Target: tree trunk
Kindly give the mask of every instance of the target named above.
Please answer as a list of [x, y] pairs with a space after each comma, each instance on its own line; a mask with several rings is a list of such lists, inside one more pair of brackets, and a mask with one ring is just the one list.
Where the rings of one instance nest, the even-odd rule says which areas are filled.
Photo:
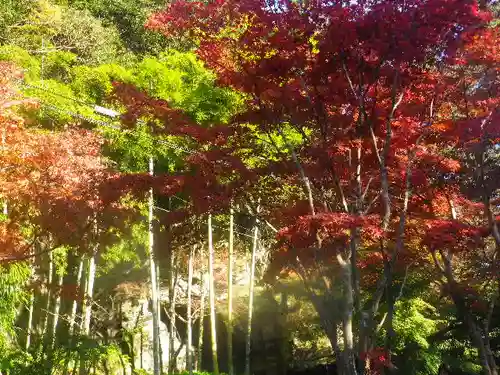
[[[150, 268], [151, 290], [151, 306], [153, 321], [153, 357], [154, 375], [161, 375], [160, 361], [159, 338], [159, 327], [158, 294], [156, 261], [154, 251], [153, 213], [154, 205], [154, 193], [152, 187], [149, 192], [148, 207], [148, 247]], [[149, 173], [151, 177], [154, 173], [154, 163], [152, 157], [149, 160]]]
[[468, 310], [465, 314], [466, 325], [468, 329], [471, 340], [474, 346], [478, 349], [478, 353], [479, 359], [482, 369], [482, 373], [485, 375], [498, 375], [497, 367], [494, 358], [490, 357], [491, 350], [488, 350], [489, 346], [489, 337], [485, 337], [482, 331], [478, 325], [475, 321], [471, 313]]
[[[5, 126], [2, 131], [2, 149], [6, 148], [5, 147], [7, 134], [7, 129]], [[8, 214], [8, 204], [7, 200], [3, 200], [2, 205], [2, 211], [3, 215], [7, 216]]]
[[[157, 309], [158, 313], [159, 325], [161, 324], [161, 304], [160, 275], [160, 271], [159, 262], [160, 261], [156, 262], [156, 278], [157, 282], [156, 283], [157, 287], [158, 305]], [[163, 372], [164, 367], [163, 358], [164, 357], [163, 350], [164, 349], [162, 345], [160, 330], [160, 327], [158, 327], [159, 336], [158, 340], [159, 350], [159, 362], [160, 372]], [[167, 344], [166, 351], [167, 351], [166, 355], [167, 359], [169, 355], [168, 349], [169, 351], [169, 348]]]
[[193, 270], [193, 259], [195, 251], [194, 246], [189, 255], [188, 264], [188, 281], [187, 292], [187, 327], [186, 358], [186, 364], [189, 375], [193, 375], [192, 352], [192, 292]]
[[[30, 347], [33, 333], [34, 316], [35, 294], [35, 287], [31, 291], [29, 298], [28, 313], [28, 321], [26, 331], [25, 349], [27, 352]], [[31, 263], [30, 280], [34, 281], [35, 270], [37, 266], [35, 257], [29, 262]], [[38, 251], [37, 247], [38, 241], [36, 241], [32, 254], [36, 253]]]
[[[484, 334], [484, 333], [475, 319], [473, 314], [471, 313], [463, 296], [456, 292], [452, 292], [451, 295], [453, 301], [467, 328], [472, 345], [478, 350], [479, 361], [482, 368], [482, 375], [498, 375], [498, 369], [495, 360], [492, 355], [490, 347], [490, 341], [489, 336]], [[452, 290], [454, 284], [456, 285], [452, 272], [450, 263], [445, 260], [445, 270], [448, 284]]]
[[389, 360], [391, 360], [392, 355], [391, 355], [395, 340], [396, 336], [394, 325], [395, 304], [396, 300], [393, 294], [393, 278], [392, 263], [392, 261], [385, 262], [384, 269], [387, 275], [386, 277], [387, 281], [386, 288], [387, 311], [386, 320], [386, 335], [385, 350], [387, 354]]
[[[463, 296], [459, 291], [454, 293], [458, 284], [454, 277], [453, 264], [453, 254], [447, 253], [441, 253], [443, 261], [443, 267], [438, 264], [434, 254], [434, 259], [438, 268], [445, 277], [451, 291], [451, 297], [469, 332], [469, 336], [473, 345], [478, 351], [479, 360], [482, 368], [483, 375], [498, 375], [498, 370], [495, 359], [493, 358], [490, 347], [490, 340], [488, 332], [484, 332], [476, 321]], [[452, 219], [457, 220], [457, 212], [453, 200], [448, 199]]]
[[88, 279], [88, 259], [84, 258], [82, 258], [83, 264], [83, 268], [80, 286], [80, 290], [82, 294], [82, 299], [80, 309], [80, 320], [78, 326], [78, 333], [81, 334], [83, 330], [85, 308], [86, 298]]
[[[139, 350], [140, 352], [140, 369], [143, 369], [144, 367], [144, 333], [142, 324], [141, 323], [140, 336], [140, 346]], [[144, 314], [143, 307], [141, 307], [141, 309], [140, 316], [142, 316]]]
[[[82, 316], [83, 314], [82, 323], [81, 334], [85, 336], [90, 336], [90, 327], [92, 308], [92, 303], [93, 291], [95, 276], [96, 267], [95, 262], [96, 250], [88, 260], [87, 270], [86, 275], [86, 288], [84, 298], [82, 305]], [[89, 373], [82, 355], [80, 361], [79, 371], [80, 375], [85, 375]]]
[[204, 253], [204, 249], [203, 244], [200, 248], [200, 278], [201, 282], [200, 301], [199, 326], [199, 335], [198, 340], [196, 362], [196, 366], [195, 366], [198, 371], [202, 371], [202, 359], [203, 349], [204, 327], [205, 308], [205, 304], [206, 292], [205, 294], [206, 285], [205, 281], [206, 281], [205, 269], [204, 264], [205, 264]]
[[[76, 297], [72, 304], [72, 308], [71, 313], [69, 325], [69, 337], [71, 341], [71, 339], [75, 331], [76, 321], [76, 319], [78, 304]], [[83, 284], [82, 276], [83, 274], [84, 259], [85, 258], [81, 257], [79, 263], [76, 282], [79, 283]]]
[[258, 243], [258, 219], [256, 221], [254, 229], [252, 250], [251, 257], [250, 270], [249, 291], [248, 314], [247, 329], [246, 333], [245, 368], [245, 375], [250, 375], [251, 371], [251, 349], [252, 327], [253, 306], [254, 294], [255, 278], [256, 256], [257, 249]]
[[234, 236], [234, 212], [232, 206], [230, 209], [229, 242], [228, 257], [227, 273], [228, 285], [228, 311], [227, 324], [228, 358], [228, 375], [234, 375], [233, 360], [233, 320], [232, 316], [233, 312], [233, 287], [232, 283], [233, 269], [233, 258]]
[[326, 334], [330, 342], [331, 346], [336, 358], [336, 363], [340, 375], [344, 373], [343, 367], [344, 359], [339, 344], [337, 325], [338, 318], [331, 313], [334, 311], [334, 307], [326, 303], [326, 301], [319, 298], [313, 298], [312, 301], [316, 311], [318, 314], [322, 327]]
[[[461, 315], [463, 322], [467, 328], [472, 345], [478, 350], [479, 361], [482, 368], [481, 373], [484, 375], [498, 375], [498, 369], [490, 350], [489, 336], [485, 335], [469, 309], [462, 295], [458, 292], [452, 292], [451, 295], [453, 301], [458, 311], [459, 315]], [[449, 279], [449, 266], [445, 265], [445, 272], [447, 273], [448, 285], [456, 284], [453, 278]], [[450, 289], [454, 287], [451, 285]]]
[[[34, 303], [35, 299], [35, 291], [33, 290], [30, 295], [30, 298], [28, 308], [28, 320], [26, 332], [26, 337], [25, 348], [26, 352], [30, 347], [32, 334], [33, 326]], [[31, 274], [31, 278], [33, 278], [34, 272], [34, 266], [35, 262], [33, 261], [32, 265]]]
[[[71, 361], [72, 346], [74, 339], [74, 335], [77, 325], [81, 332], [83, 325], [83, 319], [81, 319], [79, 325], [76, 324], [76, 320], [78, 305], [76, 297], [72, 305], [71, 315], [69, 325], [68, 335], [69, 341], [69, 347], [67, 351], [65, 361], [63, 374], [67, 375], [69, 370], [69, 366]], [[80, 258], [76, 282], [80, 284], [79, 287], [81, 292], [84, 293], [86, 292], [85, 287], [85, 277], [83, 277], [84, 263], [84, 256], [80, 257]], [[82, 300], [82, 314], [83, 312], [83, 304], [86, 300]]]
[[357, 375], [356, 360], [354, 353], [353, 322], [354, 305], [352, 281], [352, 268], [349, 261], [343, 261], [341, 265], [343, 272], [343, 287], [344, 297], [342, 322], [343, 329], [344, 351], [344, 366], [346, 375]]
[[64, 277], [61, 273], [58, 277], [58, 294], [55, 301], [53, 313], [52, 333], [51, 340], [51, 348], [53, 348], [55, 344], [58, 324], [59, 320], [59, 315], [61, 304], [61, 288], [63, 284]]
[[47, 285], [46, 302], [44, 318], [42, 329], [43, 329], [42, 333], [42, 337], [46, 338], [49, 332], [48, 328], [49, 318], [50, 305], [51, 299], [51, 292], [53, 276], [53, 256], [52, 252], [48, 252], [49, 260], [49, 268], [47, 278]]
[[122, 369], [122, 375], [126, 375], [127, 373], [127, 367], [121, 355], [120, 354], [119, 358]]
[[209, 281], [210, 285], [209, 292], [210, 316], [211, 328], [211, 343], [213, 366], [213, 371], [214, 375], [219, 375], [218, 356], [217, 346], [216, 325], [215, 293], [214, 268], [214, 252], [212, 234], [212, 217], [209, 213], [208, 220], [208, 239], [209, 261]]
[[32, 330], [33, 324], [34, 301], [34, 291], [30, 294], [30, 298], [28, 312], [28, 320], [26, 338], [26, 342], [25, 347], [26, 351], [29, 349], [31, 341]]
[[170, 320], [169, 329], [169, 373], [174, 373], [176, 369], [176, 360], [177, 358], [175, 346], [175, 339], [177, 331], [176, 320], [177, 287], [176, 255], [172, 247], [171, 252], [170, 275], [171, 281], [170, 279], [171, 285], [169, 295], [170, 299], [169, 314], [169, 322]]
[[92, 310], [92, 304], [93, 292], [95, 277], [96, 268], [95, 259], [95, 252], [88, 260], [87, 278], [86, 289], [83, 306], [84, 310], [83, 315], [83, 319], [82, 334], [88, 336], [90, 333], [90, 326]]

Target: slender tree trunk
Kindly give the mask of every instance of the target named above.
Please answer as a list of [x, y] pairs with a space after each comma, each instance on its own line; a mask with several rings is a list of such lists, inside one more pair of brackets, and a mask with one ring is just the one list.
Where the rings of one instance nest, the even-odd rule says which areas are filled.
[[[460, 292], [455, 292], [450, 294], [458, 311], [463, 316], [463, 320], [469, 332], [469, 336], [473, 345], [477, 348], [479, 359], [482, 369], [483, 375], [498, 375], [498, 368], [495, 359], [491, 356], [490, 339], [488, 332], [484, 332], [479, 325]], [[441, 253], [444, 263], [442, 267], [436, 264], [445, 277], [451, 290], [456, 290], [455, 286], [458, 284], [454, 277], [453, 264], [453, 253]], [[453, 200], [448, 197], [448, 202], [452, 219], [457, 221], [457, 212]], [[480, 172], [484, 179], [482, 167], [480, 163]], [[486, 207], [487, 212], [490, 207]]]
[[[140, 338], [140, 369], [143, 369], [144, 367], [144, 333], [143, 328], [141, 323]], [[141, 307], [141, 312], [140, 316], [142, 316], [144, 314], [143, 307]]]
[[28, 350], [30, 346], [31, 342], [32, 329], [33, 325], [34, 300], [35, 296], [33, 291], [30, 295], [29, 305], [28, 310], [28, 320], [26, 338], [25, 349]]
[[342, 324], [343, 328], [344, 350], [344, 357], [345, 375], [357, 375], [356, 362], [354, 352], [353, 323], [354, 303], [352, 281], [352, 267], [349, 261], [344, 261], [340, 264], [343, 270], [343, 282], [344, 296]]
[[59, 276], [58, 274], [58, 294], [55, 301], [53, 313], [52, 333], [51, 340], [51, 348], [53, 348], [55, 344], [58, 324], [59, 320], [59, 315], [61, 304], [61, 290], [63, 283], [64, 277], [61, 273]]
[[320, 297], [313, 295], [311, 300], [315, 309], [319, 316], [322, 327], [326, 334], [329, 340], [335, 355], [337, 367], [340, 375], [344, 373], [344, 359], [339, 345], [338, 328], [337, 323], [340, 319], [336, 316], [334, 312], [337, 307], [332, 307], [330, 303], [326, 300]]
[[497, 367], [494, 359], [489, 356], [491, 350], [489, 350], [489, 338], [484, 336], [482, 331], [472, 315], [468, 310], [465, 314], [465, 319], [473, 345], [478, 349], [478, 355], [482, 370], [483, 375], [498, 375]]
[[[139, 356], [140, 354], [140, 348], [137, 348], [136, 349], [135, 340], [137, 332], [141, 332], [142, 330], [141, 320], [142, 314], [142, 305], [141, 308], [138, 313], [137, 316], [135, 323], [134, 328], [130, 334], [131, 357], [131, 361], [130, 361], [132, 373], [136, 370], [137, 353], [137, 349], [139, 350]], [[139, 368], [142, 368], [140, 363], [139, 364]], [[120, 310], [122, 310], [122, 306], [121, 305]], [[143, 344], [140, 342], [139, 345]], [[140, 341], [141, 341], [141, 339], [139, 335]], [[140, 357], [139, 360], [140, 361]]]
[[[151, 290], [151, 305], [153, 321], [153, 357], [154, 375], [160, 375], [161, 373], [160, 363], [159, 336], [160, 331], [159, 328], [158, 294], [157, 277], [157, 269], [154, 251], [153, 213], [154, 205], [154, 193], [152, 187], [149, 192], [148, 207], [149, 205], [148, 222], [148, 247], [150, 268]], [[149, 173], [152, 177], [154, 173], [154, 163], [153, 158], [149, 158]]]
[[[111, 375], [108, 364], [108, 362], [107, 358], [103, 358], [102, 360], [102, 364], [104, 372], [104, 375]], [[120, 360], [122, 368], [122, 370], [125, 374], [125, 365], [123, 362], [120, 355]]]
[[205, 268], [204, 249], [203, 244], [200, 248], [200, 279], [201, 283], [200, 298], [199, 328], [199, 335], [198, 340], [196, 362], [197, 360], [196, 366], [195, 366], [198, 371], [202, 371], [203, 342], [204, 334], [204, 328], [205, 306], [205, 301], [206, 295], [205, 291], [206, 287], [205, 279], [206, 281]]
[[[90, 326], [92, 310], [92, 305], [93, 291], [95, 276], [96, 267], [95, 263], [95, 259], [97, 251], [95, 251], [89, 258], [87, 262], [86, 279], [86, 288], [84, 298], [82, 305], [82, 321], [81, 334], [85, 336], [90, 336]], [[79, 372], [80, 375], [86, 375], [91, 368], [87, 369], [82, 355], [80, 359]], [[92, 367], [92, 364], [88, 365]]]
[[192, 352], [192, 292], [193, 270], [193, 259], [195, 252], [195, 248], [194, 246], [189, 255], [188, 264], [188, 281], [187, 292], [187, 327], [186, 358], [186, 364], [189, 375], [193, 375]]
[[81, 334], [83, 329], [86, 298], [88, 279], [88, 260], [85, 256], [85, 258], [82, 258], [83, 262], [83, 268], [80, 286], [80, 289], [83, 297], [81, 302], [80, 311], [79, 324], [74, 328], [78, 328], [78, 333]]
[[[76, 297], [72, 304], [71, 316], [70, 318], [68, 334], [69, 340], [69, 347], [67, 351], [65, 361], [63, 374], [66, 375], [68, 374], [71, 360], [72, 347], [74, 339], [74, 336], [77, 326], [81, 332], [83, 324], [83, 319], [80, 320], [80, 324], [76, 325], [76, 320], [78, 305]], [[77, 273], [77, 277], [76, 282], [79, 283], [81, 292], [86, 293], [85, 279], [83, 276], [84, 265], [85, 261], [83, 255], [80, 259]], [[83, 312], [83, 303], [85, 302], [85, 298], [82, 302], [82, 314]]]
[[[71, 314], [70, 318], [69, 329], [69, 336], [70, 340], [72, 339], [74, 332], [75, 334], [76, 319], [78, 304], [76, 297], [72, 304]], [[84, 258], [82, 257], [79, 262], [76, 282], [79, 283], [83, 284], [83, 282], [82, 278], [83, 274]]]
[[[7, 132], [7, 128], [5, 126], [2, 130], [2, 149], [5, 149]], [[4, 200], [2, 203], [2, 211], [3, 215], [7, 216], [8, 214], [8, 204], [7, 200]]]
[[[163, 372], [164, 367], [163, 358], [164, 357], [163, 350], [164, 349], [162, 345], [161, 336], [160, 326], [161, 324], [161, 300], [160, 271], [159, 262], [160, 261], [156, 262], [156, 277], [157, 283], [156, 281], [157, 287], [158, 305], [157, 309], [158, 313], [159, 324], [158, 329], [159, 335], [158, 339], [159, 351], [159, 360], [160, 372]], [[169, 348], [167, 344], [166, 351], [167, 351], [166, 355], [167, 359], [169, 355], [168, 349], [169, 351]]]
[[491, 354], [489, 339], [484, 333], [470, 311], [462, 296], [457, 293], [452, 293], [452, 298], [457, 308], [463, 317], [463, 320], [468, 330], [471, 341], [473, 345], [478, 351], [479, 362], [482, 368], [481, 374], [485, 375], [498, 375], [498, 369], [496, 365], [495, 360]]
[[176, 255], [172, 247], [171, 252], [170, 274], [171, 282], [171, 286], [169, 294], [170, 299], [169, 314], [170, 321], [169, 328], [169, 369], [169, 373], [173, 373], [176, 369], [176, 358], [175, 339], [177, 331], [176, 320], [177, 287]]
[[[28, 308], [28, 320], [26, 332], [26, 336], [25, 349], [27, 351], [31, 345], [31, 341], [33, 326], [34, 303], [35, 301], [35, 289], [31, 291], [30, 296]], [[31, 275], [31, 279], [33, 279], [35, 263], [34, 258], [32, 262]]]
[[88, 336], [90, 333], [90, 326], [92, 311], [92, 304], [93, 292], [95, 277], [96, 268], [95, 257], [96, 257], [95, 253], [88, 259], [87, 280], [86, 287], [85, 300], [83, 306], [84, 310], [83, 315], [83, 321], [82, 334]]
[[214, 268], [214, 253], [212, 233], [212, 217], [209, 213], [208, 220], [208, 239], [209, 261], [209, 281], [210, 285], [209, 292], [210, 315], [211, 329], [211, 346], [212, 350], [213, 370], [214, 375], [219, 375], [218, 356], [217, 346], [216, 325], [215, 293]]
[[232, 318], [233, 310], [233, 287], [232, 283], [233, 273], [233, 258], [234, 236], [234, 212], [232, 206], [230, 209], [229, 242], [228, 257], [228, 266], [227, 264], [228, 273], [227, 277], [228, 281], [228, 310], [227, 327], [228, 355], [228, 375], [234, 375], [233, 360], [233, 316]]
[[50, 305], [51, 299], [51, 292], [53, 276], [53, 256], [52, 252], [48, 252], [49, 260], [49, 268], [47, 278], [47, 289], [46, 298], [47, 298], [46, 302], [44, 318], [43, 325], [43, 331], [42, 335], [45, 339], [46, 338], [49, 332], [48, 328], [49, 318]]
[[258, 219], [256, 221], [254, 229], [252, 251], [251, 256], [250, 271], [249, 290], [248, 313], [247, 329], [246, 334], [245, 366], [245, 370], [244, 375], [251, 375], [251, 349], [252, 327], [253, 305], [254, 295], [255, 277], [256, 259], [256, 255], [258, 244]]
[[119, 358], [122, 369], [122, 375], [126, 375], [127, 373], [127, 367], [121, 355], [120, 354]]
[[[462, 316], [463, 321], [468, 330], [471, 341], [478, 351], [478, 355], [483, 375], [498, 375], [498, 369], [495, 360], [491, 357], [490, 340], [489, 336], [484, 334], [478, 323], [469, 309], [463, 295], [458, 292], [452, 292], [451, 295], [453, 301], [457, 309]], [[451, 291], [457, 284], [453, 274], [453, 270], [450, 257], [444, 255], [444, 264], [443, 271]]]

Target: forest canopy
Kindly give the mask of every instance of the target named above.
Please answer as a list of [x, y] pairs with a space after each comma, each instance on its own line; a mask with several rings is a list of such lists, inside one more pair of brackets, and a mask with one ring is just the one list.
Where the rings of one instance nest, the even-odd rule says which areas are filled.
[[174, 374], [285, 375], [413, 375], [498, 375], [500, 360], [500, 111], [500, 5], [489, 0], [273, 0], [119, 0], [10, 0], [0, 3], [0, 279], [0, 375]]

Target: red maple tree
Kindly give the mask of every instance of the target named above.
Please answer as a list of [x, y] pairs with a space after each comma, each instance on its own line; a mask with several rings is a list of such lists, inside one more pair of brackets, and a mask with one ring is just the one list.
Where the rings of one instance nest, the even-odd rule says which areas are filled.
[[[277, 273], [293, 270], [302, 280], [332, 345], [341, 373], [350, 375], [380, 371], [378, 364], [391, 368], [395, 299], [392, 283], [401, 259], [425, 263], [425, 255], [414, 250], [416, 243], [429, 251], [450, 290], [477, 349], [485, 375], [498, 374], [488, 348], [489, 336], [465, 301], [452, 267], [452, 254], [484, 247], [492, 237], [498, 250], [498, 229], [491, 203], [495, 168], [485, 163], [497, 140], [498, 110], [498, 31], [484, 27], [489, 17], [473, 1], [453, 0], [399, 1], [293, 1], [219, 0], [206, 2], [176, 1], [150, 19], [148, 26], [169, 35], [188, 33], [199, 42], [198, 55], [218, 75], [219, 83], [246, 93], [247, 109], [222, 130], [203, 129], [188, 121], [166, 104], [139, 95], [120, 95], [130, 109], [125, 119], [153, 116], [170, 134], [186, 136], [202, 145], [180, 175], [165, 181], [169, 193], [184, 192], [191, 198], [189, 209], [199, 212], [226, 209], [230, 200], [245, 199], [250, 194], [259, 194], [263, 216], [281, 228], [277, 235], [281, 245], [273, 256], [273, 270]], [[376, 325], [385, 304], [387, 341], [383, 353], [375, 345]], [[480, 173], [470, 187], [476, 196], [467, 192], [467, 155], [473, 155]], [[366, 263], [379, 264], [380, 274], [367, 285], [363, 273]], [[301, 140], [292, 144], [290, 135]], [[457, 204], [463, 214], [456, 215]]]
[[[16, 72], [12, 66], [1, 65], [2, 110], [0, 125], [3, 136], [0, 157], [0, 196], [7, 205], [8, 213], [2, 224], [2, 232], [7, 232], [9, 236], [3, 236], [2, 257], [4, 261], [18, 260], [37, 255], [31, 246], [36, 242], [49, 244], [47, 251], [59, 246], [69, 246], [81, 253], [92, 252], [97, 244], [105, 245], [117, 238], [117, 231], [110, 228], [125, 230], [129, 213], [119, 202], [109, 202], [103, 198], [107, 196], [104, 185], [116, 175], [106, 164], [101, 154], [102, 138], [94, 132], [70, 127], [64, 131], [52, 132], [27, 126], [16, 110], [20, 107], [28, 104], [37, 105], [20, 99], [13, 88], [13, 82]], [[20, 231], [23, 227], [31, 229], [31, 239], [21, 235]]]

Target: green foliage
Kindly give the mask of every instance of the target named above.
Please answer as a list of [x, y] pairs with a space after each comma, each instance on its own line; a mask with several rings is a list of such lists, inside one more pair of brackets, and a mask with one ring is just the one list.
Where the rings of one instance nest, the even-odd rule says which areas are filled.
[[142, 266], [141, 258], [144, 259], [146, 251], [144, 247], [147, 242], [147, 230], [146, 226], [143, 222], [132, 224], [131, 236], [128, 236], [112, 246], [107, 248], [105, 252], [101, 256], [101, 265], [98, 270], [98, 275], [106, 276], [107, 275], [112, 274], [114, 268], [120, 267], [121, 268], [126, 267], [138, 269]]
[[259, 148], [261, 151], [260, 155], [267, 155], [264, 157], [260, 157], [260, 158], [253, 156], [254, 151], [253, 149], [241, 150], [244, 152], [248, 152], [249, 156], [245, 160], [250, 166], [255, 167], [262, 163], [266, 163], [269, 161], [277, 161], [281, 159], [283, 154], [290, 154], [292, 150], [296, 150], [306, 141], [305, 137], [310, 135], [311, 132], [307, 129], [303, 129], [303, 133], [300, 132], [289, 123], [283, 123], [282, 125], [281, 132], [275, 131], [268, 133], [264, 133], [260, 132], [256, 125], [250, 124], [245, 124], [255, 135], [255, 146]]
[[[43, 103], [42, 110], [31, 109], [27, 113], [32, 120], [48, 128], [58, 128], [75, 120], [74, 113], [93, 118], [100, 118], [87, 103], [93, 103], [106, 106], [105, 100], [112, 92], [114, 82], [130, 83], [158, 98], [170, 101], [171, 106], [182, 109], [198, 123], [224, 123], [244, 105], [242, 96], [230, 90], [216, 87], [214, 75], [199, 62], [194, 54], [172, 51], [163, 54], [158, 58], [148, 57], [128, 68], [115, 63], [97, 66], [79, 65], [79, 56], [67, 51], [54, 51], [44, 57], [31, 55], [25, 50], [17, 46], [1, 46], [0, 51], [0, 60], [11, 61], [25, 70], [25, 81], [33, 87], [26, 89], [25, 93]], [[145, 129], [138, 127], [132, 134], [133, 144], [122, 135], [110, 135], [115, 145], [111, 153], [121, 154], [117, 149], [127, 150], [128, 156], [122, 158], [126, 169], [133, 171], [143, 171], [148, 156], [152, 154], [158, 158], [176, 159], [171, 150], [159, 149]], [[179, 161], [173, 160], [174, 165]]]
[[394, 322], [394, 328], [397, 335], [397, 339], [395, 344], [396, 350], [402, 358], [398, 366], [405, 374], [426, 375], [432, 375], [436, 373], [441, 363], [441, 354], [437, 348], [428, 341], [431, 335], [435, 333], [444, 322], [439, 319], [436, 308], [419, 297], [396, 302], [396, 312]]
[[108, 74], [100, 69], [86, 66], [78, 66], [73, 70], [74, 78], [70, 85], [74, 92], [78, 94], [81, 99], [91, 102], [101, 103], [107, 95], [109, 95], [112, 89], [111, 79]]
[[[10, 375], [46, 375], [63, 374], [67, 365], [69, 369], [81, 364], [87, 369], [94, 367], [101, 369], [105, 366], [113, 373], [117, 373], [122, 370], [122, 366], [128, 364], [128, 358], [122, 354], [119, 348], [113, 344], [106, 345], [96, 340], [80, 337], [75, 337], [75, 345], [69, 348], [62, 346], [57, 348], [50, 353], [50, 358], [47, 357], [45, 352], [40, 347], [30, 352], [26, 352], [21, 350], [16, 350], [9, 353], [0, 362], [0, 369]], [[100, 369], [98, 373], [105, 373]]]
[[71, 249], [63, 247], [59, 247], [52, 252], [54, 265], [55, 267], [55, 273], [59, 276], [63, 276], [65, 275], [68, 264], [68, 254]]
[[[442, 361], [452, 370], [458, 370], [470, 374], [477, 374], [481, 373], [481, 368], [478, 362], [478, 354], [477, 349], [472, 347], [468, 337], [468, 333], [465, 328], [462, 326], [452, 331], [452, 333], [444, 340], [438, 342], [436, 346], [440, 353]], [[453, 317], [448, 316], [448, 324], [453, 324]]]
[[92, 117], [94, 113], [92, 108], [75, 102], [72, 98], [77, 98], [69, 86], [55, 80], [49, 80], [37, 81], [31, 82], [35, 87], [25, 89], [25, 93], [31, 97], [39, 100], [42, 104], [40, 109], [30, 107], [26, 110], [26, 114], [36, 123], [45, 128], [59, 128], [68, 123], [72, 123], [75, 119], [72, 113], [77, 113], [84, 116]]
[[143, 125], [138, 125], [135, 129], [127, 132], [123, 131], [117, 131], [113, 129], [103, 129], [105, 135], [108, 140], [106, 147], [106, 154], [113, 160], [119, 161], [118, 168], [123, 171], [134, 172], [144, 172], [148, 170], [148, 160], [150, 156], [155, 156], [164, 149], [160, 148], [155, 148], [154, 138], [150, 133], [147, 127]]
[[97, 67], [77, 66], [72, 70], [73, 78], [70, 85], [75, 94], [80, 98], [94, 103], [101, 104], [112, 91], [112, 82], [116, 81], [129, 82], [131, 79], [131, 72], [119, 65], [115, 64], [108, 64]]
[[78, 356], [74, 359], [82, 362], [87, 369], [94, 365], [98, 364], [103, 361], [107, 361], [108, 366], [115, 369], [120, 367], [121, 363], [128, 362], [127, 357], [123, 356], [119, 348], [115, 344], [108, 345], [104, 345], [97, 340], [87, 339], [82, 339], [79, 343], [77, 352]]
[[0, 370], [10, 375], [15, 375], [28, 374], [25, 372], [26, 368], [34, 362], [33, 356], [28, 352], [20, 350], [17, 350], [6, 354], [8, 355], [3, 356], [0, 362]]
[[75, 101], [78, 95], [82, 96], [80, 92], [75, 93], [67, 83], [74, 75], [76, 56], [69, 52], [55, 52], [48, 55], [43, 62], [43, 81], [41, 77], [42, 60], [37, 56], [32, 56], [25, 50], [17, 46], [8, 45], [0, 47], [0, 61], [10, 61], [16, 65], [24, 71], [24, 81], [28, 86], [22, 87], [25, 95], [36, 100], [41, 103], [40, 108], [30, 107], [25, 110], [25, 115], [35, 123], [43, 127], [54, 128], [59, 128], [66, 124], [74, 121], [74, 117], [68, 112], [77, 113], [86, 116], [95, 117], [92, 109]]
[[0, 47], [0, 61], [8, 61], [14, 63], [18, 67], [23, 69], [25, 73], [25, 78], [29, 80], [35, 80], [39, 79], [41, 67], [40, 60], [35, 57], [31, 55], [24, 49], [20, 47], [12, 45], [6, 45]]
[[42, 49], [53, 46], [52, 40], [58, 33], [60, 29], [60, 25], [63, 19], [62, 10], [60, 7], [54, 5], [47, 0], [33, 0], [31, 4], [29, 13], [14, 27], [9, 28], [6, 35], [6, 40], [10, 43], [31, 51], [38, 52]]
[[0, 43], [4, 43], [8, 40], [7, 36], [9, 29], [22, 21], [27, 17], [31, 10], [33, 1], [31, 0], [2, 0], [0, 3]]
[[399, 340], [396, 346], [396, 348], [401, 350], [407, 342], [413, 342], [423, 349], [428, 349], [429, 345], [427, 338], [431, 335], [436, 332], [438, 328], [443, 322], [437, 318], [437, 313], [436, 308], [420, 298], [403, 301], [396, 302], [396, 311], [394, 324], [394, 328], [398, 335]]
[[123, 47], [117, 30], [111, 26], [105, 26], [87, 10], [79, 10], [53, 4], [46, 0], [37, 0], [32, 3], [31, 11], [18, 26], [8, 29], [6, 40], [10, 43], [34, 52], [48, 54], [58, 51], [68, 51], [77, 55], [79, 60], [84, 63], [94, 65], [115, 61], [119, 59], [126, 59], [126, 52]]
[[14, 327], [18, 309], [22, 304], [26, 302], [27, 292], [25, 288], [31, 274], [31, 270], [29, 264], [24, 262], [14, 263], [0, 267], [0, 350], [5, 350], [8, 344], [12, 342], [16, 335]]
[[227, 122], [232, 115], [242, 108], [243, 103], [242, 96], [231, 90], [215, 87], [215, 76], [203, 66], [193, 53], [184, 53], [172, 50], [162, 54], [157, 58], [145, 58], [133, 69], [134, 83], [137, 87], [147, 92], [154, 97], [169, 101], [174, 107], [182, 109], [198, 123], [216, 122]]
[[[230, 90], [215, 87], [214, 77], [196, 58], [195, 54], [170, 51], [157, 58], [149, 57], [141, 61], [129, 71], [110, 66], [104, 66], [99, 69], [109, 76], [108, 81], [103, 76], [95, 80], [97, 89], [93, 91], [103, 95], [110, 90], [111, 80], [121, 81], [130, 83], [147, 92], [154, 97], [169, 101], [173, 107], [182, 109], [197, 122], [201, 123], [210, 122], [225, 122], [242, 107], [243, 101], [241, 96]], [[134, 129], [126, 132], [109, 129], [102, 129], [109, 141], [107, 148], [107, 155], [112, 159], [119, 162], [118, 168], [123, 171], [132, 172], [143, 172], [147, 170], [147, 165], [150, 155], [154, 158], [162, 171], [173, 171], [182, 161], [185, 155], [164, 143], [157, 143], [162, 137], [153, 136], [145, 125], [137, 124]], [[89, 71], [85, 74], [79, 74], [87, 83], [92, 75]], [[176, 139], [167, 136], [165, 140], [171, 143], [179, 143]], [[83, 91], [92, 92], [91, 88]], [[82, 83], [77, 87], [85, 87]]]
[[[133, 375], [151, 375], [154, 373], [150, 372], [149, 372], [143, 369], [136, 369], [133, 373]], [[214, 373], [206, 371], [193, 371], [193, 375], [213, 375]], [[179, 372], [178, 375], [189, 375], [189, 372], [187, 371], [181, 371], [183, 372]], [[220, 375], [226, 375], [228, 374], [224, 373], [219, 372]]]
[[95, 65], [112, 62], [125, 58], [125, 51], [121, 43], [118, 32], [113, 26], [103, 26], [100, 20], [96, 19], [91, 13], [85, 10], [80, 10], [69, 8], [65, 8], [63, 14], [58, 34], [54, 38], [54, 44], [60, 48], [70, 49], [74, 53], [78, 55], [79, 60], [87, 64]]
[[117, 29], [123, 42], [126, 47], [138, 55], [147, 54], [151, 54], [155, 55], [166, 49], [169, 43], [163, 36], [144, 28], [144, 25], [152, 12], [165, 4], [162, 0], [123, 0], [119, 1], [109, 0], [67, 0], [70, 6], [80, 9], [85, 9], [89, 11], [96, 17], [103, 20], [107, 25], [111, 25]]
[[77, 61], [77, 56], [73, 53], [65, 51], [58, 51], [49, 54], [48, 53], [44, 61], [44, 77], [50, 78], [59, 81], [67, 83], [71, 80], [72, 76], [72, 70]]

